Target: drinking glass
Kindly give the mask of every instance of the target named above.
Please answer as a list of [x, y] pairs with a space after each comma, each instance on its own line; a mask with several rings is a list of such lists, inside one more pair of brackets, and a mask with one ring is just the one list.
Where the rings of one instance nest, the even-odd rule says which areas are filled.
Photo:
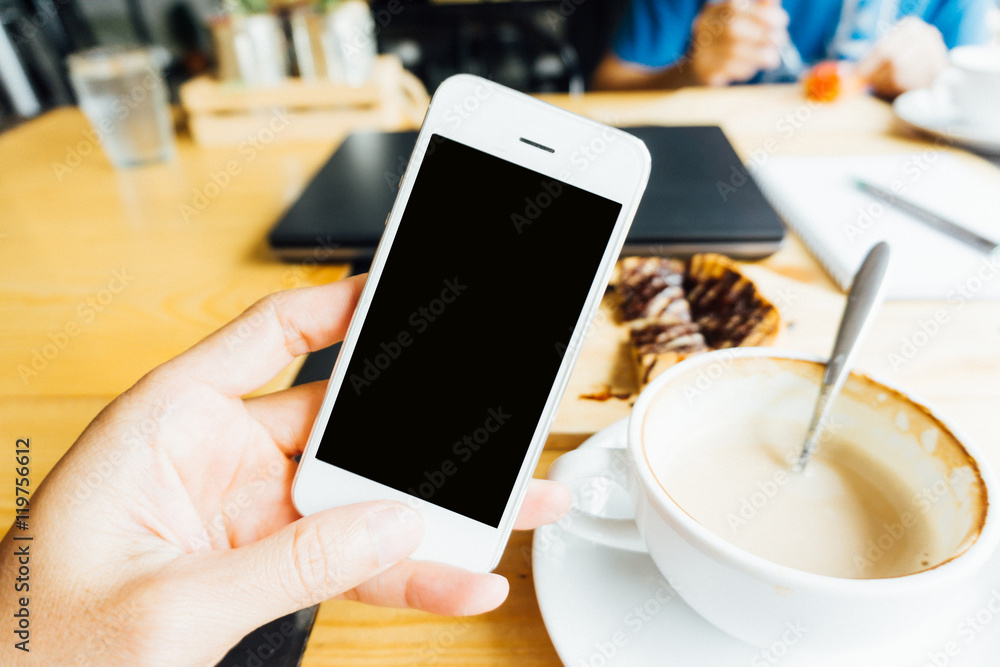
[[171, 159], [175, 151], [173, 127], [166, 86], [161, 73], [167, 58], [165, 49], [156, 47], [125, 47], [121, 48], [98, 48], [72, 54], [67, 59], [72, 84], [82, 109], [96, 133], [109, 160], [118, 168]]

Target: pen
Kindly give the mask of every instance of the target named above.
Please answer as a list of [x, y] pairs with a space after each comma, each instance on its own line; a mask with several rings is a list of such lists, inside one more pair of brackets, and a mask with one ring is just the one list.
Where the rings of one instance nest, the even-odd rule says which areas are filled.
[[805, 65], [799, 51], [789, 38], [779, 46], [779, 52], [781, 63], [785, 70], [796, 78], [800, 77], [805, 69]]
[[968, 245], [986, 254], [990, 254], [997, 250], [999, 244], [995, 241], [986, 238], [940, 215], [884, 189], [856, 178], [855, 184], [858, 188], [886, 204], [904, 212], [928, 226]]
[[[789, 75], [794, 79], [798, 79], [802, 74], [806, 68], [804, 62], [796, 46], [789, 37], [779, 42], [774, 42], [779, 52], [780, 62], [779, 69], [783, 69], [785, 74]], [[781, 0], [761, 0], [761, 5], [781, 7]]]

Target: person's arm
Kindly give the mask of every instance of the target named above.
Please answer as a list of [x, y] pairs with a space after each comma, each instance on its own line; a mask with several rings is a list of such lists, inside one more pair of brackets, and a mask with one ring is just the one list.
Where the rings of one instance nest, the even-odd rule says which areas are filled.
[[597, 67], [592, 79], [592, 89], [605, 91], [620, 90], [672, 89], [702, 84], [694, 76], [688, 58], [683, 58], [668, 68], [661, 70], [654, 70], [622, 60], [612, 53], [608, 53]]
[[694, 20], [688, 52], [664, 68], [656, 68], [647, 63], [631, 62], [627, 55], [633, 50], [618, 37], [615, 53], [609, 53], [599, 65], [592, 80], [592, 88], [596, 90], [651, 89], [673, 89], [694, 85], [719, 86], [750, 79], [760, 70], [776, 67], [780, 61], [779, 45], [788, 40], [788, 15], [779, 5], [768, 3], [745, 3], [725, 2], [706, 4]]
[[939, 73], [948, 66], [947, 48], [938, 29], [913, 16], [908, 16], [901, 20], [877, 42], [870, 52], [858, 62], [855, 73], [867, 81], [876, 95], [891, 99], [907, 91], [930, 86]]
[[940, 3], [935, 10], [921, 17], [914, 15], [904, 17], [882, 36], [868, 54], [858, 62], [856, 73], [865, 78], [877, 95], [891, 99], [906, 91], [930, 86], [939, 73], [948, 66], [948, 49], [963, 45], [983, 43], [990, 37], [986, 21], [991, 0], [951, 0]]

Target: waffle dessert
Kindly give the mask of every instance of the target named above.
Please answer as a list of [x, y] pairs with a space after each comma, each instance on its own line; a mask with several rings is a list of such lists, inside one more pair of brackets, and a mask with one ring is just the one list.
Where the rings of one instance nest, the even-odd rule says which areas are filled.
[[662, 371], [687, 357], [708, 350], [704, 337], [693, 319], [684, 288], [685, 265], [677, 260], [652, 257], [626, 257], [619, 262], [617, 288], [621, 301], [621, 313], [629, 328], [629, 340], [636, 366], [640, 386], [644, 386]]
[[693, 256], [686, 265], [679, 260], [655, 257], [627, 257], [619, 261], [616, 274], [616, 288], [621, 300], [620, 312], [628, 327], [629, 342], [636, 367], [636, 376], [640, 389], [669, 367], [688, 357], [708, 350], [742, 346], [754, 346], [768, 344], [777, 333], [779, 321], [777, 309], [761, 295], [754, 284], [739, 272], [737, 265], [726, 257], [714, 253]]

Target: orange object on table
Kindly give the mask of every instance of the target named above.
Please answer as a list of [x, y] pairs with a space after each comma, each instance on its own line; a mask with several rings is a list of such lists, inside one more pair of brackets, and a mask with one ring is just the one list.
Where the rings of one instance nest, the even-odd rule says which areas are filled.
[[829, 102], [861, 92], [866, 87], [866, 80], [854, 73], [852, 64], [845, 61], [837, 61], [831, 60], [820, 62], [810, 69], [803, 79], [805, 85], [806, 95], [808, 99], [821, 102]]

